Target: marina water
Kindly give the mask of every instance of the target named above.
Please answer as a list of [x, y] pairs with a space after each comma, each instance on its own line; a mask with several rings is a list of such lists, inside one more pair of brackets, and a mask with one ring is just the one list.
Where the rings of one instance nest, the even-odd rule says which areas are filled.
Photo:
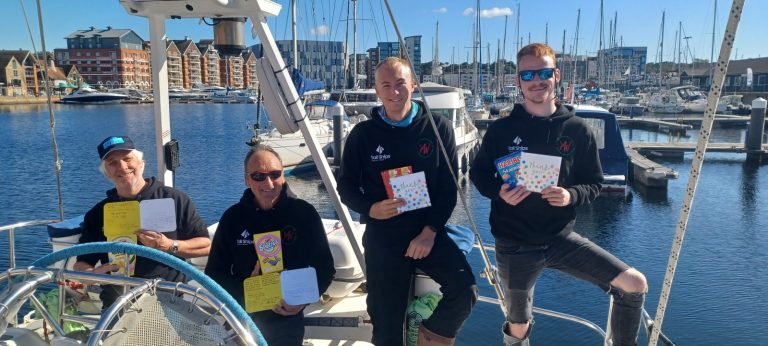
[[[745, 163], [744, 155], [711, 153], [706, 156], [664, 322], [663, 331], [679, 345], [768, 345], [768, 166]], [[171, 104], [172, 138], [180, 140], [181, 164], [175, 178], [175, 185], [189, 194], [207, 223], [215, 223], [227, 207], [238, 201], [244, 188], [242, 163], [255, 119], [255, 104]], [[629, 197], [601, 197], [591, 205], [578, 209], [578, 231], [646, 274], [650, 288], [646, 308], [654, 316], [690, 169], [691, 153], [681, 160], [656, 160], [678, 171], [680, 179], [670, 181], [667, 191], [649, 190], [634, 185]], [[156, 173], [153, 105], [107, 105], [77, 106], [55, 105], [57, 139], [63, 167], [61, 178], [65, 217], [70, 218], [84, 213], [102, 198], [111, 185], [98, 171], [97, 144], [109, 135], [129, 135], [145, 153], [145, 177]], [[57, 199], [48, 110], [43, 104], [0, 107], [0, 226], [27, 220], [58, 218]], [[555, 271], [545, 271], [536, 288], [535, 306], [577, 315], [605, 327], [608, 308], [608, 296], [595, 287]], [[532, 339], [534, 345], [598, 345], [601, 341], [596, 334], [572, 323], [538, 315]], [[479, 301], [457, 340], [460, 345], [501, 345], [500, 329], [502, 316], [499, 308]], [[289, 177], [288, 183], [299, 196], [311, 202], [324, 217], [334, 217], [333, 208], [317, 173], [299, 177]], [[24, 265], [50, 250], [44, 227], [24, 229], [16, 235], [18, 265]], [[471, 185], [464, 183], [468, 208], [478, 224], [484, 243], [493, 244], [488, 225], [489, 201], [478, 194]], [[697, 130], [689, 131], [690, 138], [677, 138], [647, 131], [623, 129], [624, 140], [656, 142], [695, 141]], [[732, 142], [743, 141], [744, 130], [715, 128], [711, 141]], [[459, 204], [450, 222], [468, 226], [467, 216]], [[486, 280], [477, 276], [482, 295], [495, 297]], [[478, 274], [483, 266], [477, 249], [469, 257]], [[1, 255], [0, 270], [8, 267], [7, 255]], [[7, 234], [0, 236], [0, 244], [7, 245]]]

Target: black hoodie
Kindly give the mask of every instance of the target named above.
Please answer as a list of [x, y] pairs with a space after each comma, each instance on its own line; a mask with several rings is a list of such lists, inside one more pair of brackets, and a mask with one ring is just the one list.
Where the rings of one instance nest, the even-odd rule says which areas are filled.
[[[321, 295], [328, 288], [335, 274], [334, 262], [321, 218], [314, 207], [306, 201], [288, 196], [286, 192], [288, 189], [285, 183], [278, 201], [272, 209], [266, 210], [262, 209], [256, 204], [254, 195], [249, 188], [245, 190], [239, 202], [226, 210], [222, 216], [213, 239], [205, 273], [217, 282], [226, 290], [244, 307], [243, 281], [250, 276], [257, 260], [257, 256], [253, 240], [255, 234], [280, 230], [281, 234], [284, 269], [297, 269], [312, 266], [316, 271], [319, 291]], [[273, 314], [270, 310], [264, 314]]]
[[[114, 188], [107, 191], [107, 198], [101, 201], [85, 214], [82, 236], [78, 242], [83, 243], [106, 241], [103, 229], [104, 211], [104, 205], [111, 202], [118, 202], [135, 200], [139, 201], [153, 199], [172, 198], [175, 204], [176, 222], [177, 227], [175, 231], [163, 233], [169, 239], [186, 240], [198, 237], [209, 237], [205, 223], [200, 217], [188, 196], [179, 190], [164, 186], [163, 183], [152, 177], [146, 180], [147, 184], [133, 200], [120, 197]], [[185, 280], [184, 276], [174, 269], [153, 260], [137, 256], [134, 276], [145, 278], [161, 278], [165, 280], [181, 282]], [[108, 263], [108, 254], [91, 254], [78, 256], [76, 260], [96, 265], [100, 260], [102, 264]]]
[[[560, 234], [566, 234], [572, 230], [572, 223], [575, 219], [575, 206], [590, 203], [598, 196], [603, 178], [595, 137], [583, 119], [575, 116], [573, 107], [558, 104], [555, 113], [548, 117], [539, 117], [529, 114], [522, 105], [516, 104], [511, 114], [492, 123], [487, 130], [480, 149], [471, 166], [470, 179], [482, 195], [491, 199], [490, 223], [492, 232], [495, 237], [527, 244], [543, 244]], [[499, 197], [499, 191], [503, 182], [496, 172], [494, 160], [508, 154], [514, 150], [561, 157], [562, 161], [557, 185], [568, 190], [571, 196], [570, 205], [563, 207], [552, 206], [538, 193], [533, 193], [516, 206], [509, 205]]]
[[[338, 181], [338, 189], [342, 202], [361, 215], [361, 222], [367, 223], [365, 237], [375, 236], [379, 240], [396, 242], [411, 241], [427, 224], [442, 232], [457, 202], [457, 190], [449, 169], [457, 172], [457, 157], [454, 133], [450, 121], [438, 115], [432, 115], [443, 143], [450, 158], [450, 165], [444, 159], [439, 147], [436, 135], [425, 112], [424, 104], [419, 101], [413, 101], [419, 104], [419, 110], [411, 124], [405, 127], [396, 127], [385, 122], [379, 114], [381, 106], [372, 110], [372, 118], [355, 126], [347, 138], [341, 164], [341, 171]], [[431, 207], [409, 211], [386, 220], [373, 219], [368, 216], [370, 208], [374, 203], [387, 199], [386, 189], [381, 175], [382, 171], [411, 165], [413, 173], [424, 171], [431, 203]]]

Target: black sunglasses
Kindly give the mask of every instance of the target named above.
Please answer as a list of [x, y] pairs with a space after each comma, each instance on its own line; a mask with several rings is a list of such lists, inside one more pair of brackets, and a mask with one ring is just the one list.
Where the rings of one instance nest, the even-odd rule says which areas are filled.
[[554, 74], [555, 68], [543, 68], [545, 69], [533, 70], [525, 70], [518, 73], [522, 81], [530, 81], [534, 80], [536, 74], [538, 75], [540, 80], [546, 80], [552, 78]]
[[278, 170], [274, 170], [276, 171], [266, 172], [261, 172], [255, 171], [257, 172], [248, 173], [248, 176], [253, 180], [259, 182], [265, 181], [267, 177], [274, 181], [282, 176], [283, 172]]

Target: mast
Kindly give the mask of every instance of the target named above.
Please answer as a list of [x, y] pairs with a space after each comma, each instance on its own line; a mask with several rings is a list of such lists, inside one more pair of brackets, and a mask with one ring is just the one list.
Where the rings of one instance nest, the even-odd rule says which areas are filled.
[[611, 47], [616, 47], [617, 26], [617, 11], [615, 11], [614, 13], [613, 28]]
[[600, 0], [600, 9], [599, 38], [598, 61], [598, 66], [597, 70], [598, 80], [600, 84], [604, 83], [602, 76], [604, 77], [602, 72], [603, 64], [604, 54], [600, 54], [604, 47], [603, 45], [604, 37], [604, 26], [603, 28], [604, 23], [603, 0]]
[[[347, 15], [345, 21], [344, 54], [343, 65], [344, 63], [344, 73], [343, 80], [344, 86], [342, 90], [346, 90], [349, 86], [349, 81], [347, 77], [349, 72], [349, 56], [348, 51], [349, 43], [348, 45], [349, 35], [349, 16], [350, 8], [348, 3], [347, 10]], [[342, 91], [339, 101], [341, 101], [341, 97], [344, 97], [344, 91]]]
[[520, 5], [518, 2], [517, 7], [517, 17], [516, 21], [515, 40], [516, 48], [515, 53], [516, 55], [518, 51], [519, 53], [520, 48], [519, 43], [520, 45], [521, 39], [519, 36], [520, 34]]
[[677, 38], [678, 38], [676, 45], [677, 43], [678, 71], [678, 78], [680, 78], [681, 74], [681, 67], [683, 50], [682, 49], [682, 23], [680, 20], [679, 25], [678, 34]]
[[[565, 55], [566, 35], [566, 30], [563, 30], [562, 48], [562, 52], [561, 56], [562, 64], [563, 67], [566, 67], [565, 62]], [[562, 90], [562, 82], [563, 84], [562, 77], [559, 82], [559, 86]]]
[[504, 59], [504, 64], [501, 69], [500, 74], [503, 78], [506, 72], [506, 61], [507, 63], [506, 56], [506, 51], [505, 53], [506, 47], [507, 26], [508, 20], [508, 15], [506, 15], [505, 18], [505, 22], [503, 40], [502, 50], [501, 55], [503, 61]]
[[578, 40], [580, 21], [580, 9], [578, 9], [577, 12], [577, 16], [576, 33], [575, 37], [574, 54], [574, 61], [572, 74], [572, 78], [573, 84], [575, 84], [577, 79], [576, 78], [577, 67], [578, 53]]
[[439, 67], [439, 42], [438, 38], [439, 32], [439, 20], [436, 24], [435, 40], [433, 48], [432, 74], [436, 76], [440, 75], [440, 71], [438, 71]]
[[496, 84], [496, 95], [500, 94], [501, 86], [501, 79], [499, 73], [500, 71], [500, 67], [501, 49], [500, 43], [501, 45], [501, 40], [497, 38], [497, 57], [495, 66]]
[[472, 47], [473, 59], [473, 74], [474, 78], [473, 83], [473, 89], [474, 95], [477, 95], [479, 88], [479, 79], [477, 55], [477, 30], [476, 23], [473, 23], [473, 43]]
[[717, 0], [715, 0], [714, 5], [712, 30], [711, 45], [710, 61], [709, 72], [709, 80], [711, 86], [712, 84], [714, 68], [714, 52], [715, 38], [716, 26], [717, 4]]
[[293, 65], [294, 69], [298, 69], [298, 52], [297, 33], [297, 29], [296, 0], [292, 0], [291, 4], [292, 22], [292, 43], [293, 53], [292, 51], [293, 59]]
[[663, 71], [663, 56], [664, 40], [665, 20], [665, 12], [664, 10], [662, 16], [661, 33], [660, 50], [659, 59], [660, 63], [659, 68], [660, 75]]
[[481, 37], [480, 14], [480, 0], [476, 0], [476, 26], [477, 30], [476, 32], [477, 36], [477, 40], [478, 58], [479, 59], [478, 66], [479, 70], [478, 79], [479, 88], [477, 97], [479, 97], [479, 92], [484, 86], [480, 78], [482, 74], [482, 41]]
[[356, 46], [357, 48], [357, 0], [352, 0], [354, 9], [353, 12], [353, 60], [354, 64], [353, 69], [353, 90], [356, 90], [358, 87], [358, 74], [357, 51]]

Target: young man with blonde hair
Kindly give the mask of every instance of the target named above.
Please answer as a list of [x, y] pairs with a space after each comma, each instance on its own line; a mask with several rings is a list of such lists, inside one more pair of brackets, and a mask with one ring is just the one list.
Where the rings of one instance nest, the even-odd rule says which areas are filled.
[[[431, 115], [438, 129], [437, 134], [433, 130], [423, 102], [410, 99], [415, 87], [408, 61], [398, 58], [387, 58], [376, 67], [375, 90], [383, 105], [372, 110], [371, 119], [356, 125], [348, 137], [342, 159], [338, 190], [343, 202], [359, 214], [361, 222], [367, 223], [363, 241], [367, 269], [368, 309], [373, 325], [373, 343], [379, 346], [403, 345], [403, 323], [408, 302], [411, 278], [415, 268], [419, 268], [441, 285], [442, 299], [431, 317], [423, 321], [419, 334], [419, 345], [452, 345], [458, 331], [468, 316], [477, 298], [474, 277], [464, 255], [446, 233], [445, 225], [452, 213], [457, 200], [456, 184], [450, 172], [457, 173], [457, 157], [452, 126], [448, 120], [436, 115]], [[413, 173], [424, 172], [431, 205], [425, 208], [402, 212], [397, 209], [406, 203], [402, 198], [388, 198], [381, 171], [410, 166]], [[438, 148], [438, 134], [451, 159], [446, 161]]]
[[[560, 72], [556, 67], [555, 52], [546, 44], [534, 43], [522, 48], [517, 55], [517, 81], [524, 98], [523, 104], [517, 104], [509, 116], [496, 121], [488, 128], [479, 151], [471, 167], [470, 178], [480, 193], [491, 200], [490, 224], [492, 233], [496, 239], [496, 257], [505, 295], [507, 314], [503, 329], [505, 345], [526, 345], [533, 326], [532, 311], [534, 285], [544, 268], [554, 268], [588, 281], [613, 295], [614, 301], [610, 323], [613, 345], [635, 345], [647, 284], [644, 275], [590, 241], [574, 232], [575, 218], [575, 207], [591, 203], [599, 194], [603, 178], [595, 136], [583, 120], [575, 116], [574, 107], [558, 103], [556, 96], [556, 86], [560, 78]], [[560, 157], [561, 163], [557, 184], [545, 188], [540, 193], [528, 191], [524, 186], [510, 186], [498, 176], [494, 161], [515, 151]]]

